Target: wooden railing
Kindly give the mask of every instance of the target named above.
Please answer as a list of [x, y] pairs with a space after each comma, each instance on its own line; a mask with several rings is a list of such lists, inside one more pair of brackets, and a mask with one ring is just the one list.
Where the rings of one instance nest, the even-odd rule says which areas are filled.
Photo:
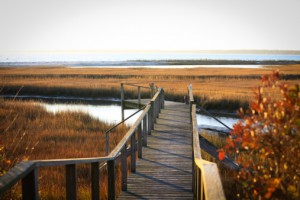
[[131, 168], [131, 172], [136, 172], [136, 150], [138, 153], [138, 157], [142, 159], [142, 147], [147, 145], [147, 135], [151, 133], [151, 129], [153, 129], [155, 120], [158, 116], [160, 111], [164, 106], [164, 90], [160, 87], [155, 95], [147, 105], [139, 117], [117, 145], [106, 157], [83, 158], [71, 159], [39, 160], [21, 162], [7, 172], [4, 176], [0, 177], [0, 195], [2, 195], [5, 191], [9, 189], [19, 181], [22, 181], [22, 199], [39, 199], [38, 190], [38, 170], [42, 167], [61, 166], [65, 166], [66, 188], [66, 199], [71, 200], [77, 199], [77, 183], [76, 166], [80, 164], [89, 164], [91, 167], [91, 182], [92, 200], [100, 199], [100, 188], [99, 184], [100, 176], [100, 163], [107, 163], [108, 185], [108, 199], [116, 199], [116, 162], [121, 162], [122, 186], [123, 191], [127, 191], [127, 157], [130, 156]]
[[144, 89], [151, 90], [150, 94], [151, 98], [154, 96], [155, 92], [154, 87], [154, 83], [150, 83], [148, 87], [143, 86], [131, 83], [121, 83], [121, 108], [122, 112], [121, 113], [121, 117], [122, 121], [125, 121], [124, 109], [125, 107], [125, 88], [123, 87], [127, 86], [136, 87], [137, 89], [137, 104], [136, 104], [138, 108], [142, 108], [139, 106], [143, 105], [141, 103], [141, 89]]
[[197, 122], [196, 113], [196, 106], [193, 95], [192, 90], [192, 85], [188, 86], [188, 91], [190, 102], [190, 114], [192, 126], [192, 136], [193, 158], [193, 163], [192, 172], [193, 176], [192, 185], [194, 195], [194, 199], [200, 200], [204, 199], [209, 200], [226, 200], [224, 193], [221, 180], [218, 169], [216, 164], [205, 160], [201, 158], [201, 152], [199, 140], [198, 126]]

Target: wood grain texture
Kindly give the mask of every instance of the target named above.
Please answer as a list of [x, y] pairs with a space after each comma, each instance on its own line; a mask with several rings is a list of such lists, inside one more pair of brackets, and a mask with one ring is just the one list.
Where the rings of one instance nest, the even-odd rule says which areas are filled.
[[192, 155], [191, 132], [191, 127], [189, 115], [189, 106], [181, 103], [169, 102], [165, 102], [165, 107], [160, 113], [151, 135], [148, 135], [147, 147], [143, 147], [143, 158], [137, 160], [136, 167], [136, 173], [132, 173], [128, 178], [127, 191], [123, 191], [118, 199], [193, 199], [192, 188]]

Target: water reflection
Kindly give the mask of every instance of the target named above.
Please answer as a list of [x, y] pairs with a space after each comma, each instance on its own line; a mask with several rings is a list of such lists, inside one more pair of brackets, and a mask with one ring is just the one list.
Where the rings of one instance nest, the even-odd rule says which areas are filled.
[[[211, 117], [205, 115], [197, 114], [197, 119], [198, 125], [204, 125], [211, 126], [215, 126], [224, 128], [224, 126]], [[234, 124], [238, 122], [239, 119], [226, 117], [215, 117], [218, 119], [226, 125], [232, 128]]]
[[[69, 111], [78, 112], [82, 112], [88, 114], [92, 117], [106, 123], [114, 124], [118, 123], [122, 120], [121, 117], [121, 106], [112, 104], [110, 105], [104, 104], [106, 105], [96, 105], [74, 104], [58, 104], [40, 103], [47, 111], [55, 114], [61, 112]], [[132, 117], [128, 120], [126, 122], [127, 125], [132, 125], [138, 118], [141, 113], [141, 112]], [[128, 110], [125, 110], [124, 114], [126, 118], [138, 110], [136, 109], [132, 109]]]
[[[57, 113], [61, 112], [68, 111], [82, 112], [88, 114], [94, 118], [107, 123], [113, 123], [115, 124], [121, 122], [121, 106], [116, 104], [95, 105], [81, 104], [66, 104], [60, 103], [56, 104], [44, 103], [40, 103], [48, 112]], [[219, 123], [214, 119], [208, 116], [197, 114], [198, 125], [205, 125], [212, 126], [225, 127]], [[216, 117], [228, 126], [232, 127], [238, 120], [234, 118], [222, 117]], [[128, 125], [132, 125], [138, 118], [141, 112], [131, 118], [125, 123]], [[125, 110], [125, 118], [137, 111], [137, 109], [131, 109], [129, 110]]]

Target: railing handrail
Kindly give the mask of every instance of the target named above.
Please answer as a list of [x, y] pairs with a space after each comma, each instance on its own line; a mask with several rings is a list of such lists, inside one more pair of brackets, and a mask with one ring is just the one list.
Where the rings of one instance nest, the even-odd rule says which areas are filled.
[[196, 115], [196, 106], [194, 103], [194, 99], [192, 91], [192, 85], [188, 85], [188, 90], [190, 102], [190, 110], [192, 126], [193, 158], [193, 191], [195, 199], [202, 199], [213, 200], [215, 199], [226, 200], [222, 184], [217, 165], [214, 163], [202, 159], [201, 154], [200, 141], [199, 143], [198, 125]]
[[[96, 176], [99, 176], [99, 162], [107, 162], [108, 168], [108, 199], [115, 199], [115, 161], [122, 153], [122, 166], [125, 170], [122, 169], [122, 173], [127, 179], [127, 159], [123, 159], [127, 156], [127, 142], [131, 139], [131, 152], [135, 152], [135, 130], [140, 129], [143, 121], [143, 132], [147, 129], [146, 122], [148, 120], [148, 127], [152, 127], [154, 120], [153, 118], [157, 116], [159, 111], [163, 106], [159, 97], [163, 97], [163, 89], [159, 89], [150, 102], [145, 107], [142, 113], [132, 126], [126, 133], [121, 140], [109, 155], [104, 157], [78, 158], [59, 159], [41, 160], [23, 161], [19, 163], [7, 172], [4, 176], [0, 177], [0, 195], [17, 183], [18, 181], [22, 180], [22, 187], [23, 199], [38, 199], [38, 194], [37, 185], [38, 180], [36, 171], [39, 167], [66, 166], [66, 172], [71, 178], [66, 177], [67, 191], [67, 199], [73, 199], [73, 193], [76, 192], [77, 182], [73, 183], [74, 179], [76, 180], [75, 165], [80, 164], [92, 164], [92, 173], [96, 173]], [[92, 195], [96, 195], [95, 199], [99, 199], [99, 194], [97, 195], [99, 180], [92, 180]], [[141, 141], [142, 137], [142, 133], [139, 133], [138, 143], [139, 147], [138, 146], [139, 157], [141, 157], [141, 150], [142, 146]], [[132, 165], [135, 165], [135, 153], [131, 153], [131, 159], [134, 163], [131, 163], [131, 169], [134, 173], [135, 169]], [[127, 190], [127, 183], [122, 183], [122, 190]], [[23, 182], [29, 181], [34, 184], [23, 184]], [[160, 107], [158, 109], [154, 106]], [[134, 140], [132, 140], [133, 136]]]
[[123, 85], [127, 85], [130, 86], [143, 88], [147, 89], [151, 89], [152, 88], [143, 86], [130, 83], [123, 83]]
[[146, 108], [147, 105], [149, 105], [149, 102], [148, 104], [144, 106], [137, 111], [132, 114], [117, 124], [111, 127], [111, 128], [104, 132], [106, 133], [110, 132], [116, 128], [120, 125], [122, 124], [135, 115]]
[[117, 145], [112, 151], [109, 155], [108, 157], [112, 158], [116, 158], [118, 154], [129, 140], [132, 134], [134, 134], [137, 128], [141, 123], [142, 120], [148, 112], [150, 108], [151, 105], [147, 105], [143, 112], [142, 113], [132, 126], [123, 137], [121, 140]]

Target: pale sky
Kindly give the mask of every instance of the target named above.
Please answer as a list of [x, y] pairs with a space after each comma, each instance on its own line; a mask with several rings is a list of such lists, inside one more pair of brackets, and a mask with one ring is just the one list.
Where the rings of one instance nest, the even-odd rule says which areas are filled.
[[240, 49], [275, 50], [300, 50], [300, 0], [295, 0], [0, 0], [0, 52], [21, 51], [57, 51], [110, 50], [114, 51], [135, 50], [147, 51], [152, 50], [224, 50], [229, 49], [236, 50]]

